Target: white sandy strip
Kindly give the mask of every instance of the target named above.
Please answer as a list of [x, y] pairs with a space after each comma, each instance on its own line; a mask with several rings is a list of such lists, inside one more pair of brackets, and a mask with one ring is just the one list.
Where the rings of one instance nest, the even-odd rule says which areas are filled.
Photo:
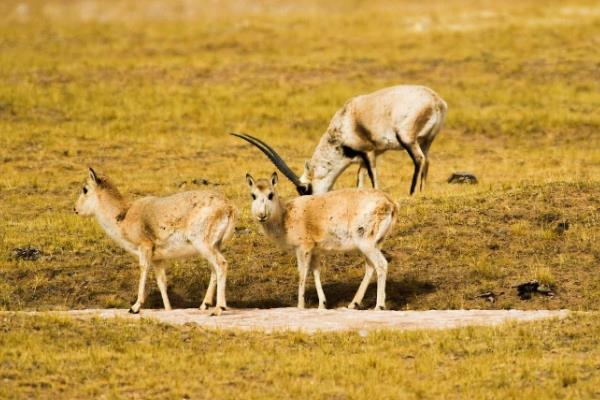
[[403, 330], [426, 329], [443, 329], [474, 325], [478, 326], [499, 324], [508, 321], [531, 321], [546, 318], [562, 318], [568, 316], [569, 310], [538, 310], [532, 311], [510, 310], [442, 310], [420, 311], [365, 311], [342, 309], [327, 310], [287, 308], [276, 308], [272, 309], [229, 309], [218, 317], [211, 317], [208, 312], [195, 309], [180, 309], [171, 311], [143, 309], [139, 315], [133, 315], [122, 309], [94, 309], [29, 313], [35, 314], [67, 316], [82, 318], [98, 317], [103, 318], [126, 318], [131, 319], [150, 318], [165, 323], [180, 325], [190, 323], [209, 328], [251, 330], [270, 332], [275, 331], [329, 332], [350, 330], [360, 331], [384, 329]]

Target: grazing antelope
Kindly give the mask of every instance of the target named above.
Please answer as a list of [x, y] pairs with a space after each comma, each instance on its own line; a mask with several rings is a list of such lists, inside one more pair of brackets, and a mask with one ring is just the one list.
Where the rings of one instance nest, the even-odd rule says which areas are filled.
[[138, 313], [145, 299], [145, 286], [148, 269], [153, 267], [166, 311], [172, 309], [168, 297], [164, 260], [201, 255], [212, 265], [212, 270], [206, 295], [200, 307], [203, 311], [212, 305], [216, 284], [217, 294], [217, 302], [212, 314], [219, 315], [226, 307], [225, 288], [228, 265], [220, 250], [221, 245], [230, 238], [233, 233], [237, 209], [222, 195], [212, 191], [190, 191], [176, 194], [166, 197], [144, 197], [128, 203], [108, 178], [99, 176], [90, 167], [88, 181], [84, 186], [73, 211], [83, 216], [94, 216], [105, 232], [123, 248], [139, 258], [140, 276], [137, 301], [130, 309], [130, 313]]
[[410, 188], [410, 195], [414, 193], [417, 182], [420, 176], [420, 189], [422, 190], [427, 177], [429, 166], [428, 152], [433, 141], [443, 125], [447, 111], [447, 104], [433, 90], [422, 86], [403, 85], [386, 88], [366, 95], [357, 96], [351, 99], [334, 115], [327, 130], [320, 140], [310, 160], [305, 162], [303, 174], [299, 179], [277, 153], [269, 146], [260, 140], [249, 135], [232, 133], [258, 147], [295, 186], [300, 195], [325, 193], [331, 189], [340, 174], [352, 163], [359, 163], [357, 186], [363, 187], [367, 173], [374, 188], [378, 188], [376, 168], [376, 158], [388, 150], [406, 150], [414, 163], [414, 171]]
[[277, 173], [273, 173], [270, 180], [262, 179], [255, 181], [249, 173], [245, 176], [252, 195], [251, 210], [253, 217], [257, 219], [264, 233], [283, 247], [295, 250], [299, 273], [298, 308], [304, 308], [305, 304], [304, 298], [306, 278], [309, 270], [313, 271], [319, 302], [319, 309], [326, 309], [326, 300], [320, 280], [320, 253], [324, 251], [344, 251], [359, 250], [366, 257], [366, 272], [357, 292], [348, 307], [355, 308], [361, 303], [374, 270], [377, 275], [377, 299], [375, 310], [385, 309], [385, 286], [388, 263], [380, 250], [382, 242], [395, 222], [397, 215], [397, 205], [388, 195], [381, 191], [372, 189], [343, 189], [319, 195], [297, 197], [286, 203], [280, 199], [275, 189], [278, 181]]

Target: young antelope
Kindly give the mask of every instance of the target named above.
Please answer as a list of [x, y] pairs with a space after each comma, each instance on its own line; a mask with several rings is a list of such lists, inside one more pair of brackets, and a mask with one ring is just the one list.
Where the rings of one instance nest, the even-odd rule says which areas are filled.
[[295, 250], [299, 273], [298, 308], [305, 308], [304, 292], [308, 271], [312, 269], [319, 300], [319, 309], [326, 309], [326, 300], [320, 280], [320, 253], [324, 251], [344, 251], [359, 250], [365, 257], [365, 275], [353, 299], [348, 307], [355, 308], [361, 304], [374, 270], [377, 275], [377, 298], [375, 310], [385, 309], [385, 287], [388, 264], [380, 249], [383, 241], [395, 222], [398, 212], [396, 203], [384, 192], [372, 189], [344, 189], [317, 195], [297, 197], [288, 202], [283, 202], [275, 191], [278, 180], [277, 173], [273, 173], [270, 180], [262, 179], [255, 181], [251, 175], [247, 173], [246, 178], [252, 197], [251, 211], [266, 235], [283, 247]]
[[137, 300], [130, 309], [130, 313], [139, 313], [145, 299], [145, 286], [148, 269], [153, 266], [164, 305], [166, 310], [172, 310], [167, 293], [167, 282], [164, 261], [170, 259], [201, 255], [212, 265], [212, 270], [206, 295], [200, 307], [204, 310], [212, 306], [216, 286], [217, 300], [213, 315], [220, 315], [226, 308], [225, 288], [228, 265], [220, 250], [221, 245], [230, 238], [233, 232], [236, 216], [236, 208], [222, 195], [212, 191], [192, 191], [175, 194], [167, 197], [143, 197], [129, 203], [106, 177], [101, 177], [90, 167], [88, 181], [84, 186], [73, 211], [83, 216], [94, 216], [105, 232], [123, 248], [139, 258], [140, 276]]

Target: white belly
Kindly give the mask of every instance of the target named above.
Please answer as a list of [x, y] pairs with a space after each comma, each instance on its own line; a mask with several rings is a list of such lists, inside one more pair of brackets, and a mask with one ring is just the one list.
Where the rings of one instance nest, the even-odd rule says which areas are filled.
[[165, 240], [160, 243], [157, 243], [154, 252], [154, 259], [156, 260], [177, 258], [190, 257], [199, 254], [197, 249], [192, 245], [182, 233], [174, 233]]
[[329, 251], [347, 251], [355, 249], [356, 245], [353, 239], [346, 228], [340, 227], [341, 228], [329, 230], [327, 233], [318, 244], [318, 247], [324, 250]]

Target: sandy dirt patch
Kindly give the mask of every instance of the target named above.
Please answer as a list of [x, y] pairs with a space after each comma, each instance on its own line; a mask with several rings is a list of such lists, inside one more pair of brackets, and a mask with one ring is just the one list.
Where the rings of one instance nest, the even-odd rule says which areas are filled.
[[179, 325], [191, 323], [210, 328], [225, 329], [255, 330], [268, 332], [290, 330], [310, 333], [320, 331], [326, 332], [351, 330], [360, 331], [383, 329], [403, 330], [426, 329], [440, 329], [453, 328], [471, 325], [495, 325], [508, 321], [529, 321], [555, 317], [562, 318], [568, 315], [569, 310], [538, 310], [532, 311], [510, 310], [442, 310], [420, 311], [382, 311], [338, 309], [328, 310], [285, 308], [275, 308], [273, 309], [229, 309], [218, 317], [211, 317], [208, 312], [195, 309], [182, 309], [170, 311], [158, 310], [143, 310], [137, 315], [130, 314], [124, 309], [92, 309], [67, 311], [33, 312], [28, 314], [37, 314], [67, 316], [78, 318], [124, 318], [131, 319], [150, 318], [165, 323]]

